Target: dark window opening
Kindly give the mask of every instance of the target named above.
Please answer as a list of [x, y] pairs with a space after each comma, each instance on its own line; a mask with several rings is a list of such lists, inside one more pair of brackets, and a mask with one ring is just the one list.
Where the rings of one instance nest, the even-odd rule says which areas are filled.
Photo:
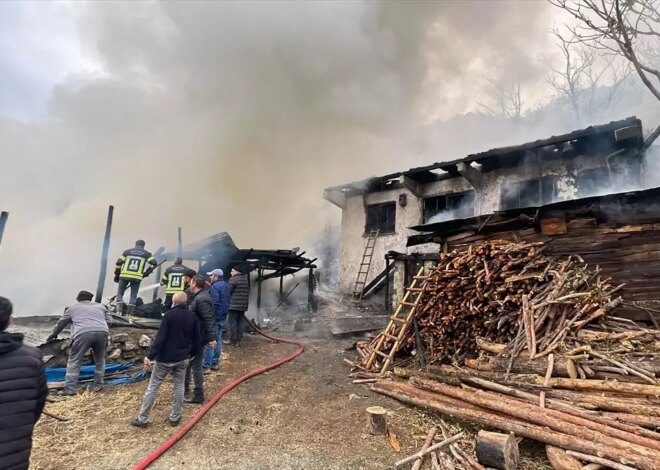
[[538, 206], [550, 203], [557, 199], [557, 177], [554, 175], [548, 175], [538, 179], [529, 180], [510, 183], [506, 183], [502, 188], [500, 200], [500, 206], [502, 210]]
[[371, 231], [379, 230], [380, 234], [391, 233], [395, 233], [395, 225], [396, 205], [395, 201], [386, 203], [370, 205], [366, 207], [366, 214], [365, 233], [369, 233]]
[[609, 193], [611, 186], [611, 182], [608, 168], [603, 167], [581, 171], [577, 176], [578, 194], [579, 197], [589, 197]]
[[474, 191], [468, 191], [466, 192], [449, 194], [445, 195], [427, 198], [424, 199], [424, 223], [431, 223], [440, 222], [446, 220], [460, 219], [470, 217], [474, 215], [474, 207], [475, 195]]

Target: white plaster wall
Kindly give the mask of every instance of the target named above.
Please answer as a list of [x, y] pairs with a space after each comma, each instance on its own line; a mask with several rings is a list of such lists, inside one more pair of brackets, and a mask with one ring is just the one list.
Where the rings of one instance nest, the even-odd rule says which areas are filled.
[[[384, 254], [391, 250], [403, 253], [429, 253], [438, 251], [438, 244], [428, 244], [406, 249], [407, 237], [417, 233], [407, 228], [423, 223], [422, 198], [418, 198], [405, 188], [371, 193], [366, 196], [367, 205], [392, 201], [396, 202], [396, 234], [381, 235], [377, 241], [367, 283], [385, 268]], [[347, 198], [346, 207], [343, 211], [340, 245], [339, 283], [341, 290], [352, 293], [366, 242], [364, 234], [365, 216], [363, 197], [360, 195]], [[508, 184], [538, 177], [539, 171], [534, 160], [534, 164], [492, 171], [482, 174], [482, 187], [476, 191], [475, 206], [475, 215], [484, 215], [498, 211], [502, 189]], [[603, 157], [579, 156], [568, 161], [544, 161], [542, 175], [558, 175], [558, 200], [574, 199], [577, 195], [576, 176], [580, 171], [604, 166]], [[430, 183], [419, 188], [423, 197], [428, 197], [471, 190], [471, 185], [463, 176]], [[407, 194], [407, 206], [401, 207], [398, 203], [398, 196], [403, 193]]]
[[[367, 279], [367, 283], [371, 280], [385, 268], [384, 255], [391, 250], [406, 252], [405, 246], [408, 237], [414, 233], [408, 227], [418, 225], [422, 222], [422, 215], [421, 200], [416, 197], [407, 189], [403, 188], [368, 194], [366, 198], [367, 205], [388, 202], [396, 202], [395, 233], [380, 235], [376, 242], [371, 265]], [[364, 233], [366, 215], [362, 195], [347, 198], [346, 207], [343, 211], [340, 244], [339, 283], [341, 291], [352, 292], [356, 281], [359, 265], [362, 259], [367, 239]], [[407, 203], [406, 207], [401, 207], [398, 202], [400, 194], [407, 194]]]

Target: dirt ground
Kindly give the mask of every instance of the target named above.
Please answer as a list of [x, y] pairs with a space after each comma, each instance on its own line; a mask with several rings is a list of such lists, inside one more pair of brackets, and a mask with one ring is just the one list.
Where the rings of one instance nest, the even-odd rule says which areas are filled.
[[[220, 400], [188, 434], [149, 468], [156, 469], [192, 468], [251, 470], [262, 469], [382, 469], [390, 467], [393, 462], [418, 450], [435, 417], [370, 392], [365, 385], [353, 385], [348, 377], [348, 367], [342, 360], [353, 340], [307, 339], [305, 353], [294, 361], [242, 384]], [[171, 398], [171, 383], [164, 384], [151, 416], [152, 424], [146, 429], [133, 428], [127, 424], [138, 410], [147, 382], [112, 388], [96, 394], [87, 392], [60, 403], [49, 403], [46, 410], [72, 419], [68, 422], [59, 422], [44, 415], [36, 427], [31, 469], [130, 469], [177, 431], [167, 423]], [[271, 363], [295, 349], [293, 345], [277, 344], [248, 334], [241, 349], [230, 349], [221, 371], [205, 376], [207, 399], [231, 380], [259, 366]], [[383, 405], [389, 412], [388, 420], [401, 445], [401, 452], [395, 452], [387, 438], [370, 436], [365, 431], [365, 407]], [[191, 418], [199, 406], [185, 405], [183, 418], [184, 422]], [[538, 461], [527, 458], [523, 460], [523, 468], [539, 468]]]

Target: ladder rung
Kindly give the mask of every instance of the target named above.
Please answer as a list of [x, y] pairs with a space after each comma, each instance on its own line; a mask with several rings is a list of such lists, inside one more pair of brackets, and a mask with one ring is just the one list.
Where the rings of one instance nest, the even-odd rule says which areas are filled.
[[421, 292], [425, 290], [422, 288], [412, 287], [410, 287], [406, 289], [408, 292]]
[[407, 320], [396, 317], [390, 317], [390, 320], [395, 321], [402, 323], [406, 323], [406, 321]]
[[386, 333], [382, 332], [384, 333], [381, 334], [387, 338], [394, 340], [398, 340], [399, 338], [396, 336]]
[[403, 305], [412, 307], [417, 306], [417, 305], [418, 304], [409, 302], [403, 301], [399, 301], [400, 305]]
[[390, 357], [386, 354], [382, 352], [377, 350], [373, 350], [373, 354], [374, 353], [381, 356], [381, 357], [388, 358]]
[[430, 276], [414, 276], [413, 279], [418, 280], [428, 280]]

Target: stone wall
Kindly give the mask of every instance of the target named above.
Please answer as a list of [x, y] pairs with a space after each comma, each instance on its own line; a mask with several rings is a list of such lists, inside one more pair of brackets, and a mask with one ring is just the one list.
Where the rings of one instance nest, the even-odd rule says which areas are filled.
[[[156, 330], [120, 327], [118, 328], [112, 328], [106, 352], [106, 363], [121, 363], [141, 361], [146, 355], [156, 333]], [[44, 356], [46, 367], [63, 367], [67, 364], [70, 349], [71, 339], [62, 339], [49, 342], [38, 347]], [[84, 364], [93, 364], [93, 359], [91, 350], [86, 353]]]

